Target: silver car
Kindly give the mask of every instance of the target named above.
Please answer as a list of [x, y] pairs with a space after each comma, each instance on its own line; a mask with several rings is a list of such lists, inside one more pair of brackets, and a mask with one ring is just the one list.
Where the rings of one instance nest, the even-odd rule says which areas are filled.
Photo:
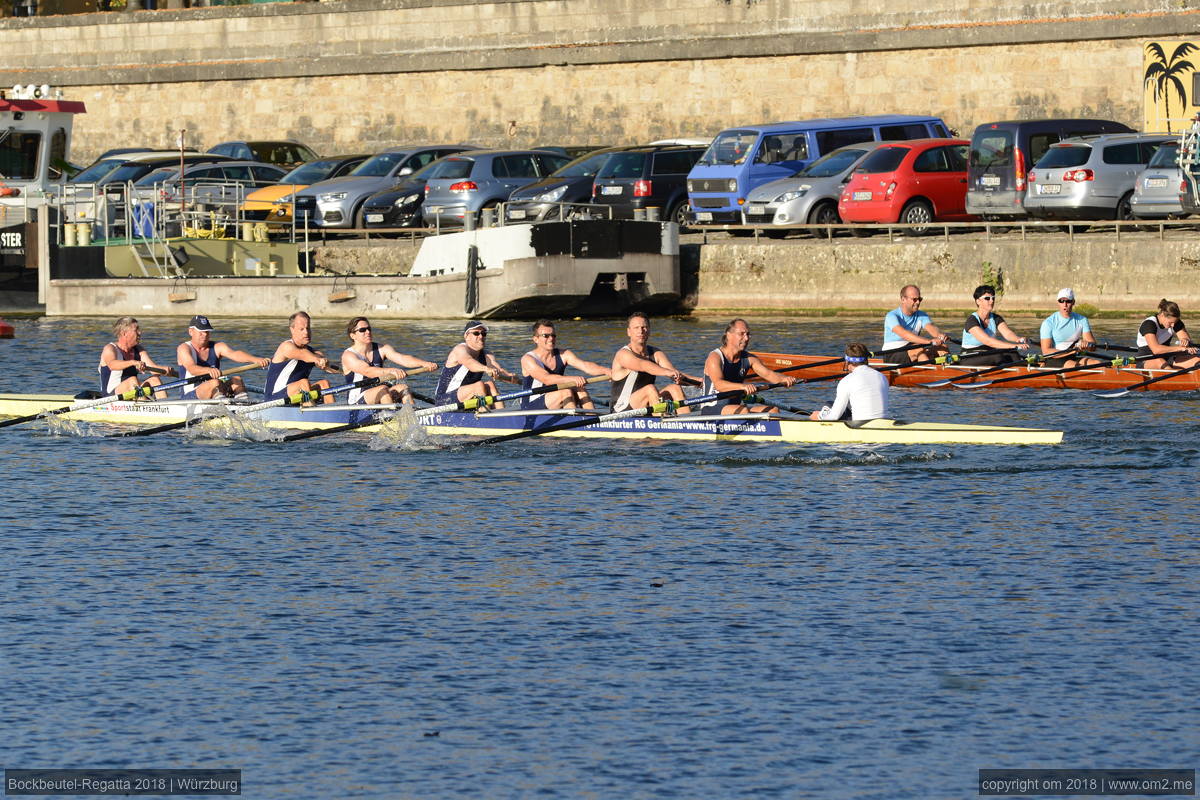
[[360, 217], [363, 203], [371, 195], [390, 188], [410, 174], [443, 156], [471, 149], [471, 145], [423, 145], [390, 148], [375, 155], [368, 159], [348, 175], [315, 183], [292, 195], [296, 219], [322, 228], [363, 228], [363, 221]]
[[1132, 219], [1131, 202], [1138, 174], [1144, 169], [1159, 146], [1177, 139], [1168, 134], [1105, 134], [1066, 139], [1050, 147], [1030, 172], [1024, 206], [1030, 216], [1041, 219]]
[[1180, 200], [1180, 188], [1183, 178], [1179, 163], [1179, 143], [1171, 143], [1160, 146], [1145, 169], [1138, 175], [1130, 209], [1134, 217], [1144, 219], [1180, 218], [1186, 215], [1182, 208]]
[[[842, 189], [859, 163], [872, 151], [889, 142], [862, 142], [834, 150], [789, 177], [775, 180], [758, 187], [750, 192], [743, 213], [744, 224], [784, 225], [805, 224], [827, 225], [842, 222], [838, 213], [838, 202]], [[770, 232], [776, 236], [787, 235], [784, 231]]]
[[513, 191], [548, 176], [571, 161], [569, 157], [549, 151], [519, 150], [487, 151], [479, 150], [448, 156], [431, 174], [426, 184], [426, 194], [422, 209], [424, 223], [428, 226], [441, 225], [462, 226], [468, 216], [477, 221], [483, 209], [496, 207], [507, 200]]

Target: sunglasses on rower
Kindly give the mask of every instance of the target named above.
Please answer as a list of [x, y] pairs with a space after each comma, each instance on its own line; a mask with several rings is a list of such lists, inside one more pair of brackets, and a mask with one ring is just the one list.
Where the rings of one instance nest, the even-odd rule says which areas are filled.
[[982, 301], [987, 301], [991, 302], [995, 300], [995, 297], [992, 295], [981, 295], [978, 299]]
[[370, 326], [364, 326], [366, 327], [361, 327], [354, 329], [353, 333], [361, 333], [373, 331]]

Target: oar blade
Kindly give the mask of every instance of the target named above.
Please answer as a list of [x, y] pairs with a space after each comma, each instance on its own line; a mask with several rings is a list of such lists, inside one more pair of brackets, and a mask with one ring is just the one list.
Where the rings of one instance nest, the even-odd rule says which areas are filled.
[[961, 389], [980, 389], [991, 385], [994, 381], [982, 381], [984, 382], [961, 383], [950, 383], [954, 388]]
[[1112, 391], [1094, 393], [1094, 396], [1108, 399], [1119, 398], [1131, 393], [1129, 389], [1119, 389]]
[[931, 389], [944, 387], [945, 385], [953, 385], [954, 379], [945, 379], [928, 383], [916, 384], [920, 388], [926, 388]]

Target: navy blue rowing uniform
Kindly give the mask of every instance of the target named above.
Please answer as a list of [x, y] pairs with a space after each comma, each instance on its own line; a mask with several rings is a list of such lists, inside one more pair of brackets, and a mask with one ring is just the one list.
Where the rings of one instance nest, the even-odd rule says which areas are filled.
[[[202, 359], [197, 350], [187, 341], [187, 345], [191, 352], [194, 364], [201, 366], [220, 369], [221, 358], [216, 354], [216, 342], [210, 343], [208, 357]], [[181, 397], [185, 399], [196, 398], [196, 392], [198, 384], [186, 384], [181, 391]], [[180, 378], [191, 378], [194, 374], [188, 371], [183, 365], [179, 365]]]
[[[346, 348], [343, 352], [343, 362], [345, 362], [345, 354], [350, 353], [366, 362], [371, 367], [384, 367], [384, 362], [378, 343], [372, 343], [369, 355], [365, 358], [351, 348]], [[346, 402], [352, 404], [363, 402], [363, 389], [356, 388], [349, 391]], [[364, 380], [368, 376], [352, 371], [346, 374], [346, 383], [351, 384]]]
[[[485, 379], [486, 373], [479, 371], [472, 371], [462, 364], [451, 367], [443, 367], [435, 395], [435, 399], [438, 404], [458, 402], [457, 392], [460, 387], [479, 382]], [[481, 363], [486, 363], [486, 351], [482, 351], [475, 359]]]
[[[101, 361], [98, 367], [99, 378], [101, 392], [105, 395], [115, 394], [117, 385], [131, 377], [136, 377], [138, 373], [136, 367], [128, 366], [119, 373], [114, 373]], [[115, 350], [119, 360], [142, 360], [141, 356], [145, 351], [140, 345], [136, 345], [131, 352], [127, 353], [114, 343], [110, 343]]]
[[[272, 400], [284, 398], [287, 394], [287, 386], [291, 383], [308, 378], [315, 364], [313, 362], [290, 359], [280, 363], [271, 362], [268, 367], [264, 400]], [[317, 352], [310, 346], [305, 344], [302, 348], [312, 353]]]
[[[526, 354], [534, 359], [541, 368], [554, 375], [565, 375], [566, 364], [559, 349], [555, 348], [552, 351], [552, 356], [557, 365], [553, 367], [549, 366], [536, 357], [534, 350]], [[522, 408], [537, 409], [547, 409], [545, 394], [522, 397]], [[524, 390], [539, 388], [546, 385], [530, 376], [525, 376], [521, 386]]]
[[[737, 360], [729, 360], [719, 347], [710, 352], [718, 354], [721, 361], [721, 376], [723, 380], [735, 383], [746, 383], [747, 376], [752, 372], [749, 355], [744, 351], [738, 354]], [[718, 411], [726, 405], [741, 405], [740, 398], [723, 399], [700, 405], [699, 410], [705, 412]], [[705, 373], [702, 389], [702, 394], [709, 394], [718, 392], [709, 376]]]

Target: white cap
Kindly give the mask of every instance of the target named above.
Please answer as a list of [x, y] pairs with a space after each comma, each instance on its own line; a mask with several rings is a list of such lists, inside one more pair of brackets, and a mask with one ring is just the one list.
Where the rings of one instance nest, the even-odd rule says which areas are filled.
[[1073, 290], [1070, 288], [1064, 288], [1059, 290], [1056, 296], [1056, 299], [1064, 299], [1074, 301], [1075, 297]]

